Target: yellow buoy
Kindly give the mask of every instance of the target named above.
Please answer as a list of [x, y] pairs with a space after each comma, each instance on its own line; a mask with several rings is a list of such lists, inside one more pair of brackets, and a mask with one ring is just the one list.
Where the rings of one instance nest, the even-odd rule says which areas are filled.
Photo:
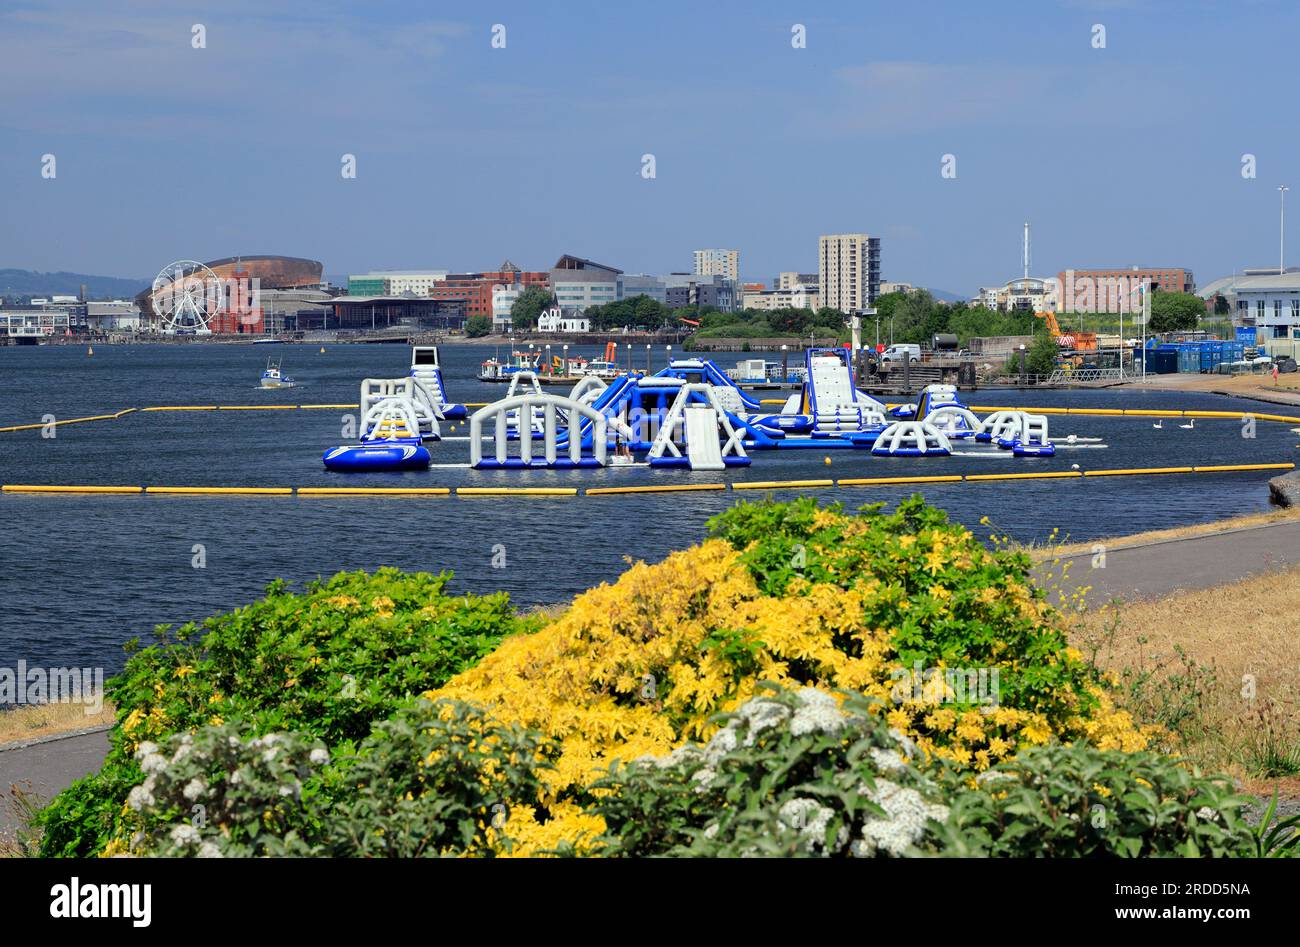
[[824, 456], [824, 464], [828, 466], [832, 464], [832, 460], [830, 456]]
[[89, 346], [88, 348], [87, 355], [89, 356], [93, 356], [94, 354], [93, 346]]
[[325, 354], [325, 349], [323, 345], [320, 349], [320, 354]]

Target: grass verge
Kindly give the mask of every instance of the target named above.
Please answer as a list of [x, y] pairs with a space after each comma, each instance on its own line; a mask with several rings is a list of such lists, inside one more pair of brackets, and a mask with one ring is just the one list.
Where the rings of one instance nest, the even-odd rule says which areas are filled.
[[1078, 614], [1072, 637], [1075, 644], [1117, 680], [1124, 704], [1145, 722], [1159, 723], [1167, 729], [1166, 750], [1186, 756], [1204, 768], [1223, 771], [1239, 779], [1250, 791], [1266, 793], [1275, 785], [1282, 796], [1300, 797], [1300, 638], [1295, 635], [1296, 617], [1300, 612], [1300, 566], [1216, 587], [1180, 593], [1159, 599], [1113, 604]]

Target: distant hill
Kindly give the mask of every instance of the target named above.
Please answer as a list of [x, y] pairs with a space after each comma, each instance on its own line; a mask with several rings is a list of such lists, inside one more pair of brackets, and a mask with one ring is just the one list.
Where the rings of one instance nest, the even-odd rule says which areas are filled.
[[151, 285], [151, 279], [131, 279], [66, 272], [47, 273], [20, 269], [0, 269], [0, 296], [28, 296], [77, 295], [84, 283], [89, 298], [121, 298], [128, 299]]
[[932, 296], [937, 300], [945, 302], [955, 302], [969, 300], [969, 296], [938, 289], [928, 289]]

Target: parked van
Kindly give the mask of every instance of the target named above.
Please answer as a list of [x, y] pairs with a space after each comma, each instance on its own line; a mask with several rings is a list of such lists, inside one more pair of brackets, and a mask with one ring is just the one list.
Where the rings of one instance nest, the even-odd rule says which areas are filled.
[[913, 361], [921, 361], [921, 348], [919, 344], [897, 344], [888, 347], [881, 356], [882, 362], [903, 361], [908, 358]]

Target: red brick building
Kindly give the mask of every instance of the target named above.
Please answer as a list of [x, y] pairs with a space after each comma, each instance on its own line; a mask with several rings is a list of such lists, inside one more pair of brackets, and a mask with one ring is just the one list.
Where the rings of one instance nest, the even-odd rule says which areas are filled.
[[[1098, 269], [1078, 269], [1071, 271], [1076, 282], [1082, 279], [1090, 279], [1096, 282], [1123, 278], [1139, 284], [1146, 283], [1154, 284], [1156, 291], [1191, 293], [1195, 290], [1193, 273], [1189, 269], [1174, 267], [1126, 268]], [[1062, 271], [1058, 275], [1061, 287], [1066, 285], [1067, 271]]]
[[494, 286], [503, 285], [512, 286], [517, 284], [525, 288], [536, 286], [546, 288], [549, 284], [549, 273], [545, 271], [522, 271], [511, 267], [507, 262], [499, 271], [462, 274], [449, 274], [446, 279], [433, 284], [428, 292], [431, 298], [441, 300], [457, 300], [463, 303], [465, 317], [479, 315], [492, 318], [492, 290]]

